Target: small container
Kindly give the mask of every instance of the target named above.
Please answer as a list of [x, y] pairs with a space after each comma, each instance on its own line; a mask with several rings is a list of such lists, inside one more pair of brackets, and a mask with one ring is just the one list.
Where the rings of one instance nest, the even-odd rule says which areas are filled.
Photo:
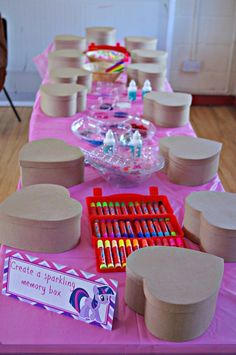
[[160, 65], [159, 64], [151, 63], [136, 63], [134, 64], [129, 64], [127, 67], [127, 72], [128, 84], [131, 80], [135, 80], [137, 82], [138, 88], [142, 88], [146, 80], [149, 80], [151, 84], [152, 89], [155, 90], [163, 90], [166, 76], [166, 69]]
[[15, 192], [2, 203], [0, 205], [0, 243], [12, 247], [35, 252], [52, 253], [61, 253], [69, 250], [75, 247], [80, 240], [82, 207], [79, 202], [71, 198], [68, 190], [61, 186], [49, 184], [42, 184], [27, 187]]
[[152, 37], [136, 36], [128, 36], [124, 38], [125, 42], [125, 46], [128, 51], [131, 51], [135, 49], [142, 49], [151, 50], [155, 50], [157, 45], [157, 39]]
[[40, 102], [40, 106], [42, 110], [46, 115], [54, 117], [66, 117], [75, 115], [77, 112], [82, 111], [86, 109], [87, 94], [87, 90], [85, 86], [74, 84], [55, 84], [50, 83], [41, 85], [40, 90], [41, 99]]
[[144, 117], [157, 125], [165, 127], [180, 127], [185, 125], [189, 122], [190, 108], [192, 100], [192, 96], [186, 93], [168, 92], [161, 92], [153, 91], [145, 95], [144, 102]]
[[103, 149], [105, 154], [112, 155], [114, 154], [115, 148], [115, 144], [116, 144], [114, 135], [112, 131], [112, 130], [109, 129], [107, 132], [103, 142], [104, 146]]
[[56, 50], [67, 49], [73, 49], [81, 51], [79, 52], [84, 52], [86, 49], [86, 38], [84, 37], [72, 35], [67, 35], [59, 35], [55, 36], [54, 40], [55, 48]]
[[166, 68], [167, 64], [168, 53], [166, 51], [148, 50], [143, 50], [137, 49], [131, 51], [132, 63], [155, 63], [160, 65]]
[[50, 72], [50, 77], [52, 82], [59, 83], [76, 83], [82, 85], [83, 85], [87, 88], [88, 92], [90, 92], [92, 87], [92, 76], [91, 72], [82, 68], [56, 68]]
[[78, 68], [82, 67], [85, 62], [86, 57], [81, 51], [73, 49], [63, 49], [61, 50], [57, 50], [49, 53], [48, 56], [48, 64], [49, 72], [54, 69], [57, 68], [68, 68], [66, 67], [74, 68]]
[[89, 44], [93, 43], [97, 45], [101, 45], [105, 44], [110, 45], [115, 45], [116, 43], [116, 29], [113, 27], [87, 27], [86, 29], [86, 33], [87, 43]]
[[144, 100], [144, 96], [148, 93], [152, 91], [152, 89], [151, 84], [149, 80], [145, 80], [142, 90], [142, 97]]
[[135, 158], [140, 158], [142, 154], [142, 140], [141, 135], [138, 130], [136, 130], [133, 135], [130, 143], [129, 146], [131, 150], [132, 156]]
[[137, 88], [136, 84], [134, 80], [132, 80], [129, 85], [128, 90], [128, 99], [131, 101], [135, 101], [137, 97]]
[[71, 187], [79, 184], [84, 181], [84, 156], [82, 152], [79, 148], [66, 144], [64, 141], [56, 139], [41, 139], [43, 140], [38, 140], [25, 144], [21, 149], [19, 153], [19, 159], [21, 175], [21, 182], [23, 187], [38, 184], [54, 184], [61, 185], [65, 187]]

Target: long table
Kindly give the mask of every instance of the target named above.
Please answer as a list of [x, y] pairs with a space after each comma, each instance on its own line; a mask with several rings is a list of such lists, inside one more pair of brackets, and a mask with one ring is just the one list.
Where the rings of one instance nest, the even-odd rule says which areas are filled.
[[[39, 309], [7, 297], [0, 295], [0, 312], [1, 318], [0, 333], [1, 351], [17, 344], [24, 344], [25, 352], [28, 346], [38, 344], [33, 349], [51, 350], [56, 349], [61, 352], [94, 353], [169, 353], [209, 353], [213, 352], [234, 353], [236, 348], [236, 264], [225, 264], [224, 276], [218, 299], [215, 315], [211, 325], [203, 335], [193, 340], [182, 343], [173, 343], [160, 340], [151, 335], [145, 327], [143, 317], [137, 314], [127, 307], [124, 301], [125, 273], [107, 273], [106, 277], [118, 280], [119, 284], [118, 310], [117, 317], [114, 321], [114, 326], [111, 332], [72, 319]], [[124, 189], [109, 185], [97, 171], [87, 166], [85, 170], [85, 182], [70, 189], [71, 196], [81, 202], [83, 207], [81, 241], [73, 250], [59, 254], [29, 253], [49, 260], [93, 273], [96, 273], [94, 251], [92, 247], [85, 201], [86, 196], [91, 196], [94, 187], [101, 187], [104, 195], [116, 193], [127, 192], [148, 194], [149, 186], [158, 186], [160, 194], [167, 195], [181, 225], [183, 219], [185, 198], [190, 192], [204, 190], [223, 191], [222, 184], [217, 176], [205, 185], [194, 187], [181, 186], [170, 183], [165, 175], [160, 172], [156, 174], [140, 186]], [[40, 97], [38, 93], [34, 106], [29, 128], [29, 141], [50, 137], [62, 139], [72, 145], [79, 146], [80, 142], [71, 131], [71, 124], [79, 115], [63, 118], [49, 118], [40, 110]], [[171, 129], [157, 127], [157, 132], [155, 138], [157, 143], [161, 137], [173, 135], [187, 135], [194, 136], [195, 134], [190, 124], [183, 127]], [[138, 100], [133, 106], [131, 112], [135, 112], [142, 110], [142, 101]], [[0, 248], [0, 264], [3, 268], [4, 247]], [[94, 100], [94, 95], [88, 95], [88, 104]], [[170, 86], [166, 82], [166, 90], [171, 90]], [[194, 248], [192, 242], [190, 247]]]

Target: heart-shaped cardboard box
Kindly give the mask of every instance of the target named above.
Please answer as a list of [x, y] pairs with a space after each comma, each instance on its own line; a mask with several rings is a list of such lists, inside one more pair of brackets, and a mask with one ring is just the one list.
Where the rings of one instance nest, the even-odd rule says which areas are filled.
[[136, 83], [139, 88], [142, 88], [144, 83], [147, 79], [150, 81], [152, 89], [155, 90], [162, 90], [164, 86], [166, 75], [166, 68], [159, 64], [155, 63], [135, 63], [133, 64], [129, 64], [127, 67], [127, 73], [128, 85], [131, 80], [135, 80]]
[[222, 146], [222, 144], [218, 142], [210, 140], [187, 136], [172, 136], [161, 138], [159, 142], [160, 153], [165, 157], [165, 166], [163, 170], [167, 175], [170, 181], [176, 184], [182, 185], [195, 186], [205, 184], [217, 174], [219, 162], [219, 158]]
[[71, 249], [76, 246], [80, 239], [81, 230], [80, 229], [80, 221], [82, 213], [82, 206], [78, 201], [71, 199], [68, 190], [62, 186], [46, 184], [30, 186], [14, 193], [0, 204], [0, 243], [11, 247], [38, 252], [55, 253], [60, 253]]
[[43, 112], [47, 115], [53, 117], [66, 117], [75, 115], [78, 112], [86, 110], [87, 96], [87, 89], [85, 86], [71, 83], [47, 83], [40, 86], [40, 107]]
[[81, 51], [74, 49], [59, 49], [61, 50], [56, 50], [49, 53], [48, 56], [48, 66], [49, 72], [54, 69], [57, 68], [71, 67], [72, 68], [78, 68], [82, 67], [85, 63], [86, 59], [86, 56]]
[[168, 66], [167, 65], [167, 60], [168, 54], [166, 51], [150, 50], [136, 49], [131, 51], [132, 63], [156, 63], [161, 65], [164, 67]]
[[113, 27], [103, 26], [98, 26], [96, 27], [87, 27], [86, 30], [86, 37], [88, 45], [92, 43], [94, 43], [97, 45], [113, 45], [113, 47], [116, 43], [116, 34], [117, 30]]
[[55, 48], [56, 50], [67, 49], [73, 49], [83, 52], [86, 50], [86, 38], [84, 37], [72, 35], [56, 35], [54, 39]]
[[157, 39], [152, 37], [138, 36], [127, 36], [124, 38], [125, 44], [125, 46], [128, 51], [131, 51], [136, 49], [151, 50], [156, 50], [158, 40]]
[[82, 68], [56, 68], [49, 73], [50, 75], [50, 80], [55, 83], [77, 84], [85, 86], [89, 92], [91, 91], [92, 87], [92, 73], [89, 71]]
[[227, 192], [203, 191], [194, 192], [187, 196], [185, 203], [184, 228], [186, 236], [193, 241], [199, 243], [202, 250], [207, 252], [224, 258], [225, 262], [236, 262], [236, 194]]
[[166, 127], [179, 127], [185, 125], [189, 122], [189, 116], [190, 106], [192, 101], [192, 97], [190, 94], [173, 92], [159, 92], [153, 91], [144, 95], [144, 117], [158, 125]]
[[172, 341], [184, 341], [189, 340], [201, 335], [209, 326], [214, 315], [218, 293], [222, 279], [224, 266], [223, 259], [215, 256], [192, 250], [173, 247], [147, 247], [134, 252], [127, 258], [126, 276], [125, 301], [129, 307], [139, 314], [143, 315], [147, 329], [155, 336], [161, 339]]
[[21, 182], [23, 187], [36, 184], [54, 184], [61, 185], [65, 187], [70, 187], [82, 183], [84, 179], [84, 156], [82, 152], [79, 148], [66, 144], [64, 141], [56, 139], [43, 139], [41, 140], [33, 141], [24, 145], [19, 152], [19, 159], [21, 175]]

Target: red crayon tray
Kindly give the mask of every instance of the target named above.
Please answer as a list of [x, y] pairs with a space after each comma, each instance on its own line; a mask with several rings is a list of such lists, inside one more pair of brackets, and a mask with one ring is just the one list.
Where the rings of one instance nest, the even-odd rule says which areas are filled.
[[[109, 240], [112, 245], [112, 240], [116, 240], [118, 245], [120, 240], [123, 240], [125, 245], [127, 240], [130, 240], [132, 247], [135, 238], [138, 242], [140, 249], [144, 240], [147, 241], [148, 246], [155, 245], [159, 245], [180, 246], [185, 247], [183, 238], [184, 234], [174, 214], [168, 199], [165, 195], [158, 195], [158, 187], [150, 187], [149, 189], [150, 195], [132, 194], [118, 194], [103, 196], [101, 188], [94, 188], [93, 192], [94, 196], [87, 197], [86, 200], [88, 211], [92, 240], [92, 244], [95, 249], [97, 269], [98, 272], [116, 272], [125, 271], [125, 266], [108, 268], [101, 269], [98, 256], [97, 241], [101, 240], [105, 246], [105, 240]], [[174, 231], [176, 235], [154, 236], [146, 236], [143, 232], [143, 237], [138, 236], [136, 226], [137, 220], [141, 227], [141, 231], [144, 232], [143, 226], [144, 221], [148, 223], [157, 219], [160, 227], [160, 220], [163, 226], [163, 221], [170, 221], [172, 228], [172, 232]], [[112, 202], [114, 206], [116, 202], [121, 203], [125, 203], [128, 214], [112, 215], [99, 215], [97, 207], [94, 209], [90, 207], [92, 203], [99, 203], [108, 202]], [[134, 236], [130, 237], [126, 237], [122, 236], [118, 237], [114, 235], [113, 237], [102, 234], [101, 221], [106, 227], [106, 231], [108, 235], [108, 224], [111, 223], [113, 227], [113, 232], [115, 232], [114, 223], [116, 220], [119, 225], [123, 221], [126, 226], [126, 221], [130, 222]], [[165, 211], [160, 212], [160, 207], [158, 213], [154, 213], [142, 214], [138, 213], [134, 214], [130, 212], [129, 202], [138, 203], [142, 206], [142, 203], [150, 203], [164, 206]], [[101, 237], [97, 238], [95, 231], [95, 220], [98, 223]], [[167, 233], [171, 234], [170, 229], [166, 228]], [[102, 208], [103, 213], [106, 211]], [[96, 214], [92, 214], [93, 210]], [[150, 228], [148, 230], [150, 233]]]

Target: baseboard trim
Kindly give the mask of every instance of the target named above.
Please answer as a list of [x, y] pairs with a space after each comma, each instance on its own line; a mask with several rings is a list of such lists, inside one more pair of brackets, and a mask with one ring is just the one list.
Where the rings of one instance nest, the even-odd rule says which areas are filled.
[[193, 95], [193, 98], [192, 105], [203, 105], [201, 106], [208, 105], [221, 106], [225, 105], [230, 106], [236, 106], [236, 96], [230, 95], [226, 96], [220, 95]]

